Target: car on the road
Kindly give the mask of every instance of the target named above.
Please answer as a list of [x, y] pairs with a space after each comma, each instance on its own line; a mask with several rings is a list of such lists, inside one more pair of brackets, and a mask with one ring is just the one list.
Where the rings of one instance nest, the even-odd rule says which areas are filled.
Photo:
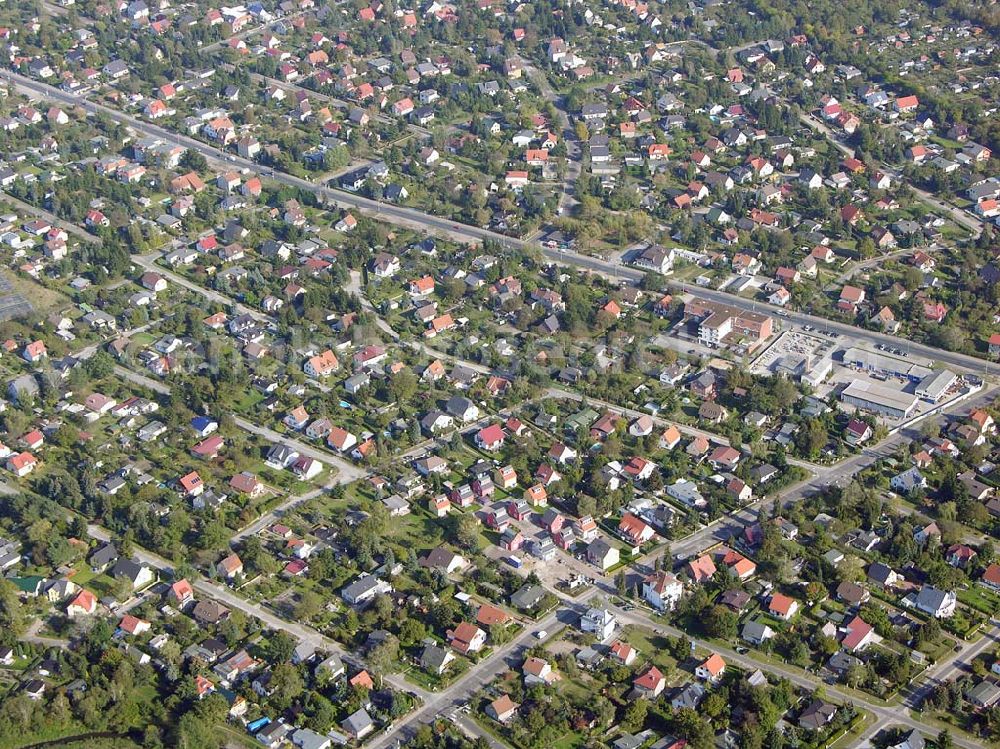
[[535, 638], [539, 640], [544, 640], [548, 634], [546, 630], [539, 630], [534, 633]]
[[735, 652], [741, 655], [745, 655], [750, 651], [744, 646], [738, 646], [735, 648]]

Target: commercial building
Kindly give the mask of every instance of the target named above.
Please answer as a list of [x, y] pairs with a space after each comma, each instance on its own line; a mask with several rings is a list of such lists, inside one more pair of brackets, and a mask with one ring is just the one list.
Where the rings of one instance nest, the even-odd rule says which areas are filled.
[[922, 378], [916, 388], [915, 392], [918, 397], [933, 403], [938, 402], [955, 383], [958, 378], [956, 374], [946, 369], [942, 369], [934, 372]]
[[788, 354], [779, 358], [771, 368], [774, 373], [797, 379], [814, 387], [818, 387], [831, 372], [833, 364], [832, 360], [829, 356], [801, 355]]
[[905, 393], [898, 389], [867, 380], [854, 380], [842, 392], [840, 396], [842, 402], [856, 407], [860, 409], [896, 419], [904, 419], [912, 412], [918, 400], [916, 395]]
[[698, 336], [700, 341], [706, 345], [742, 347], [749, 351], [773, 335], [773, 320], [770, 316], [740, 310], [721, 304], [702, 299], [694, 298], [685, 304], [685, 316], [699, 322]]
[[906, 378], [913, 382], [917, 383], [932, 373], [929, 363], [919, 360], [900, 358], [881, 354], [857, 347], [852, 347], [844, 350], [843, 361], [845, 366], [851, 366], [881, 375]]

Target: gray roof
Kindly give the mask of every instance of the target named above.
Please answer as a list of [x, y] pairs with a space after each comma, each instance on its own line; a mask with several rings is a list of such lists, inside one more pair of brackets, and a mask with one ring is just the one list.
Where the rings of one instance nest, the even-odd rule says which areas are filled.
[[365, 709], [361, 708], [341, 722], [341, 726], [346, 730], [357, 735], [373, 725], [373, 720]]
[[853, 666], [862, 664], [859, 659], [841, 650], [832, 655], [826, 664], [826, 668], [833, 671], [841, 673], [845, 672]]
[[915, 604], [918, 609], [928, 612], [934, 612], [938, 610], [947, 598], [954, 595], [952, 592], [940, 589], [933, 586], [927, 585], [920, 590], [915, 600]]
[[374, 575], [364, 575], [354, 582], [343, 588], [340, 595], [348, 602], [358, 600], [371, 591], [385, 586], [384, 582]]
[[775, 635], [772, 629], [767, 625], [757, 621], [750, 621], [745, 624], [742, 630], [741, 636], [748, 641], [758, 642], [763, 641], [765, 637]]
[[990, 681], [984, 680], [967, 691], [966, 694], [967, 699], [975, 704], [990, 707], [1000, 702], [1000, 687]]
[[24, 374], [10, 381], [8, 388], [9, 395], [16, 400], [21, 394], [31, 398], [35, 397], [39, 392], [39, 385], [34, 375]]
[[510, 600], [512, 605], [520, 609], [527, 609], [532, 607], [538, 603], [544, 596], [544, 591], [539, 585], [526, 585], [519, 590], [512, 594]]
[[837, 706], [817, 698], [803, 711], [798, 720], [800, 726], [810, 729], [818, 728], [829, 722], [837, 710]]
[[335, 674], [344, 672], [345, 668], [342, 659], [336, 654], [331, 654], [318, 664], [315, 669], [317, 673], [324, 670], [328, 671], [331, 673]]
[[452, 418], [441, 411], [435, 409], [428, 412], [421, 420], [421, 427], [426, 430], [431, 430], [439, 419], [443, 417]]
[[330, 746], [332, 742], [330, 738], [317, 733], [307, 728], [298, 728], [290, 737], [293, 744], [301, 749], [325, 749]]
[[275, 462], [288, 460], [291, 454], [298, 452], [288, 445], [284, 444], [274, 444], [269, 450], [267, 454], [267, 459]]
[[900, 749], [925, 749], [926, 743], [922, 734], [918, 730], [914, 729], [903, 736], [901, 741], [893, 745], [893, 749], [899, 748]]
[[882, 584], [886, 583], [893, 571], [890, 567], [880, 562], [875, 562], [870, 565], [867, 574], [869, 579]]
[[295, 649], [293, 653], [293, 657], [296, 661], [303, 662], [310, 660], [316, 655], [316, 646], [306, 642], [301, 642]]
[[443, 546], [438, 546], [429, 552], [421, 562], [422, 566], [431, 569], [446, 569], [451, 565], [457, 554]]
[[453, 415], [460, 416], [464, 414], [469, 408], [474, 408], [475, 406], [473, 402], [468, 398], [458, 395], [454, 395], [447, 401], [446, 408], [447, 412]]
[[642, 746], [645, 740], [641, 735], [625, 734], [614, 741], [613, 744], [614, 749], [638, 749], [638, 747]]
[[91, 554], [89, 561], [93, 567], [102, 567], [113, 562], [118, 559], [118, 553], [116, 547], [110, 543], [105, 543]]
[[129, 559], [120, 559], [111, 570], [111, 576], [115, 578], [126, 577], [134, 584], [138, 579], [145, 566]]
[[671, 701], [671, 705], [676, 708], [685, 708], [696, 709], [705, 695], [705, 689], [701, 683], [697, 682], [693, 682], [688, 684], [675, 695]]
[[585, 646], [575, 654], [576, 660], [583, 665], [595, 665], [604, 659], [602, 655], [598, 650], [590, 646]]
[[420, 659], [421, 666], [425, 669], [436, 673], [442, 669], [446, 663], [450, 652], [435, 643], [430, 643], [425, 646], [422, 652]]

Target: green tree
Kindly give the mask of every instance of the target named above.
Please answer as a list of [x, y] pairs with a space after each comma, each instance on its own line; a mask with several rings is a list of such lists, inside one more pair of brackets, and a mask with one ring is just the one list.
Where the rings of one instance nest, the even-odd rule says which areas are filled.
[[630, 702], [626, 708], [621, 723], [622, 730], [628, 732], [634, 732], [640, 730], [645, 722], [648, 710], [648, 700], [638, 699]]
[[302, 621], [309, 621], [318, 614], [322, 609], [323, 601], [321, 596], [312, 590], [306, 590], [301, 595], [298, 602], [295, 607], [294, 614], [296, 619]]
[[284, 631], [277, 631], [271, 635], [266, 647], [266, 654], [269, 661], [280, 663], [289, 662], [296, 646], [296, 640]]
[[12, 646], [16, 640], [23, 632], [26, 624], [24, 610], [18, 598], [17, 590], [13, 583], [5, 579], [0, 579], [0, 641]]
[[475, 517], [470, 513], [464, 513], [460, 514], [452, 514], [451, 519], [452, 531], [454, 540], [458, 545], [467, 550], [475, 552], [479, 550], [481, 543], [479, 532], [479, 524]]
[[274, 689], [271, 699], [278, 708], [284, 710], [291, 706], [294, 700], [303, 693], [303, 679], [297, 668], [288, 663], [279, 663], [272, 671], [270, 686]]
[[715, 605], [708, 608], [704, 613], [702, 620], [706, 633], [711, 637], [730, 640], [736, 636], [738, 621], [736, 614], [724, 605]]

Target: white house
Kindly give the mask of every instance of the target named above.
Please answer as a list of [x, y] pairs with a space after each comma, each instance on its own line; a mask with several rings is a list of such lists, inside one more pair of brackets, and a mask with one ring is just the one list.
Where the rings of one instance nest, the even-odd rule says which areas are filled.
[[955, 612], [957, 601], [956, 594], [952, 591], [946, 591], [928, 585], [923, 587], [914, 599], [915, 608], [936, 618], [950, 618]]
[[671, 573], [662, 570], [647, 577], [643, 584], [643, 597], [650, 605], [660, 611], [669, 611], [674, 609], [683, 594], [683, 586], [679, 579]]
[[614, 615], [609, 611], [605, 609], [595, 608], [590, 608], [581, 618], [580, 627], [582, 631], [595, 634], [599, 640], [603, 641], [609, 638], [614, 632], [617, 626], [617, 621]]

